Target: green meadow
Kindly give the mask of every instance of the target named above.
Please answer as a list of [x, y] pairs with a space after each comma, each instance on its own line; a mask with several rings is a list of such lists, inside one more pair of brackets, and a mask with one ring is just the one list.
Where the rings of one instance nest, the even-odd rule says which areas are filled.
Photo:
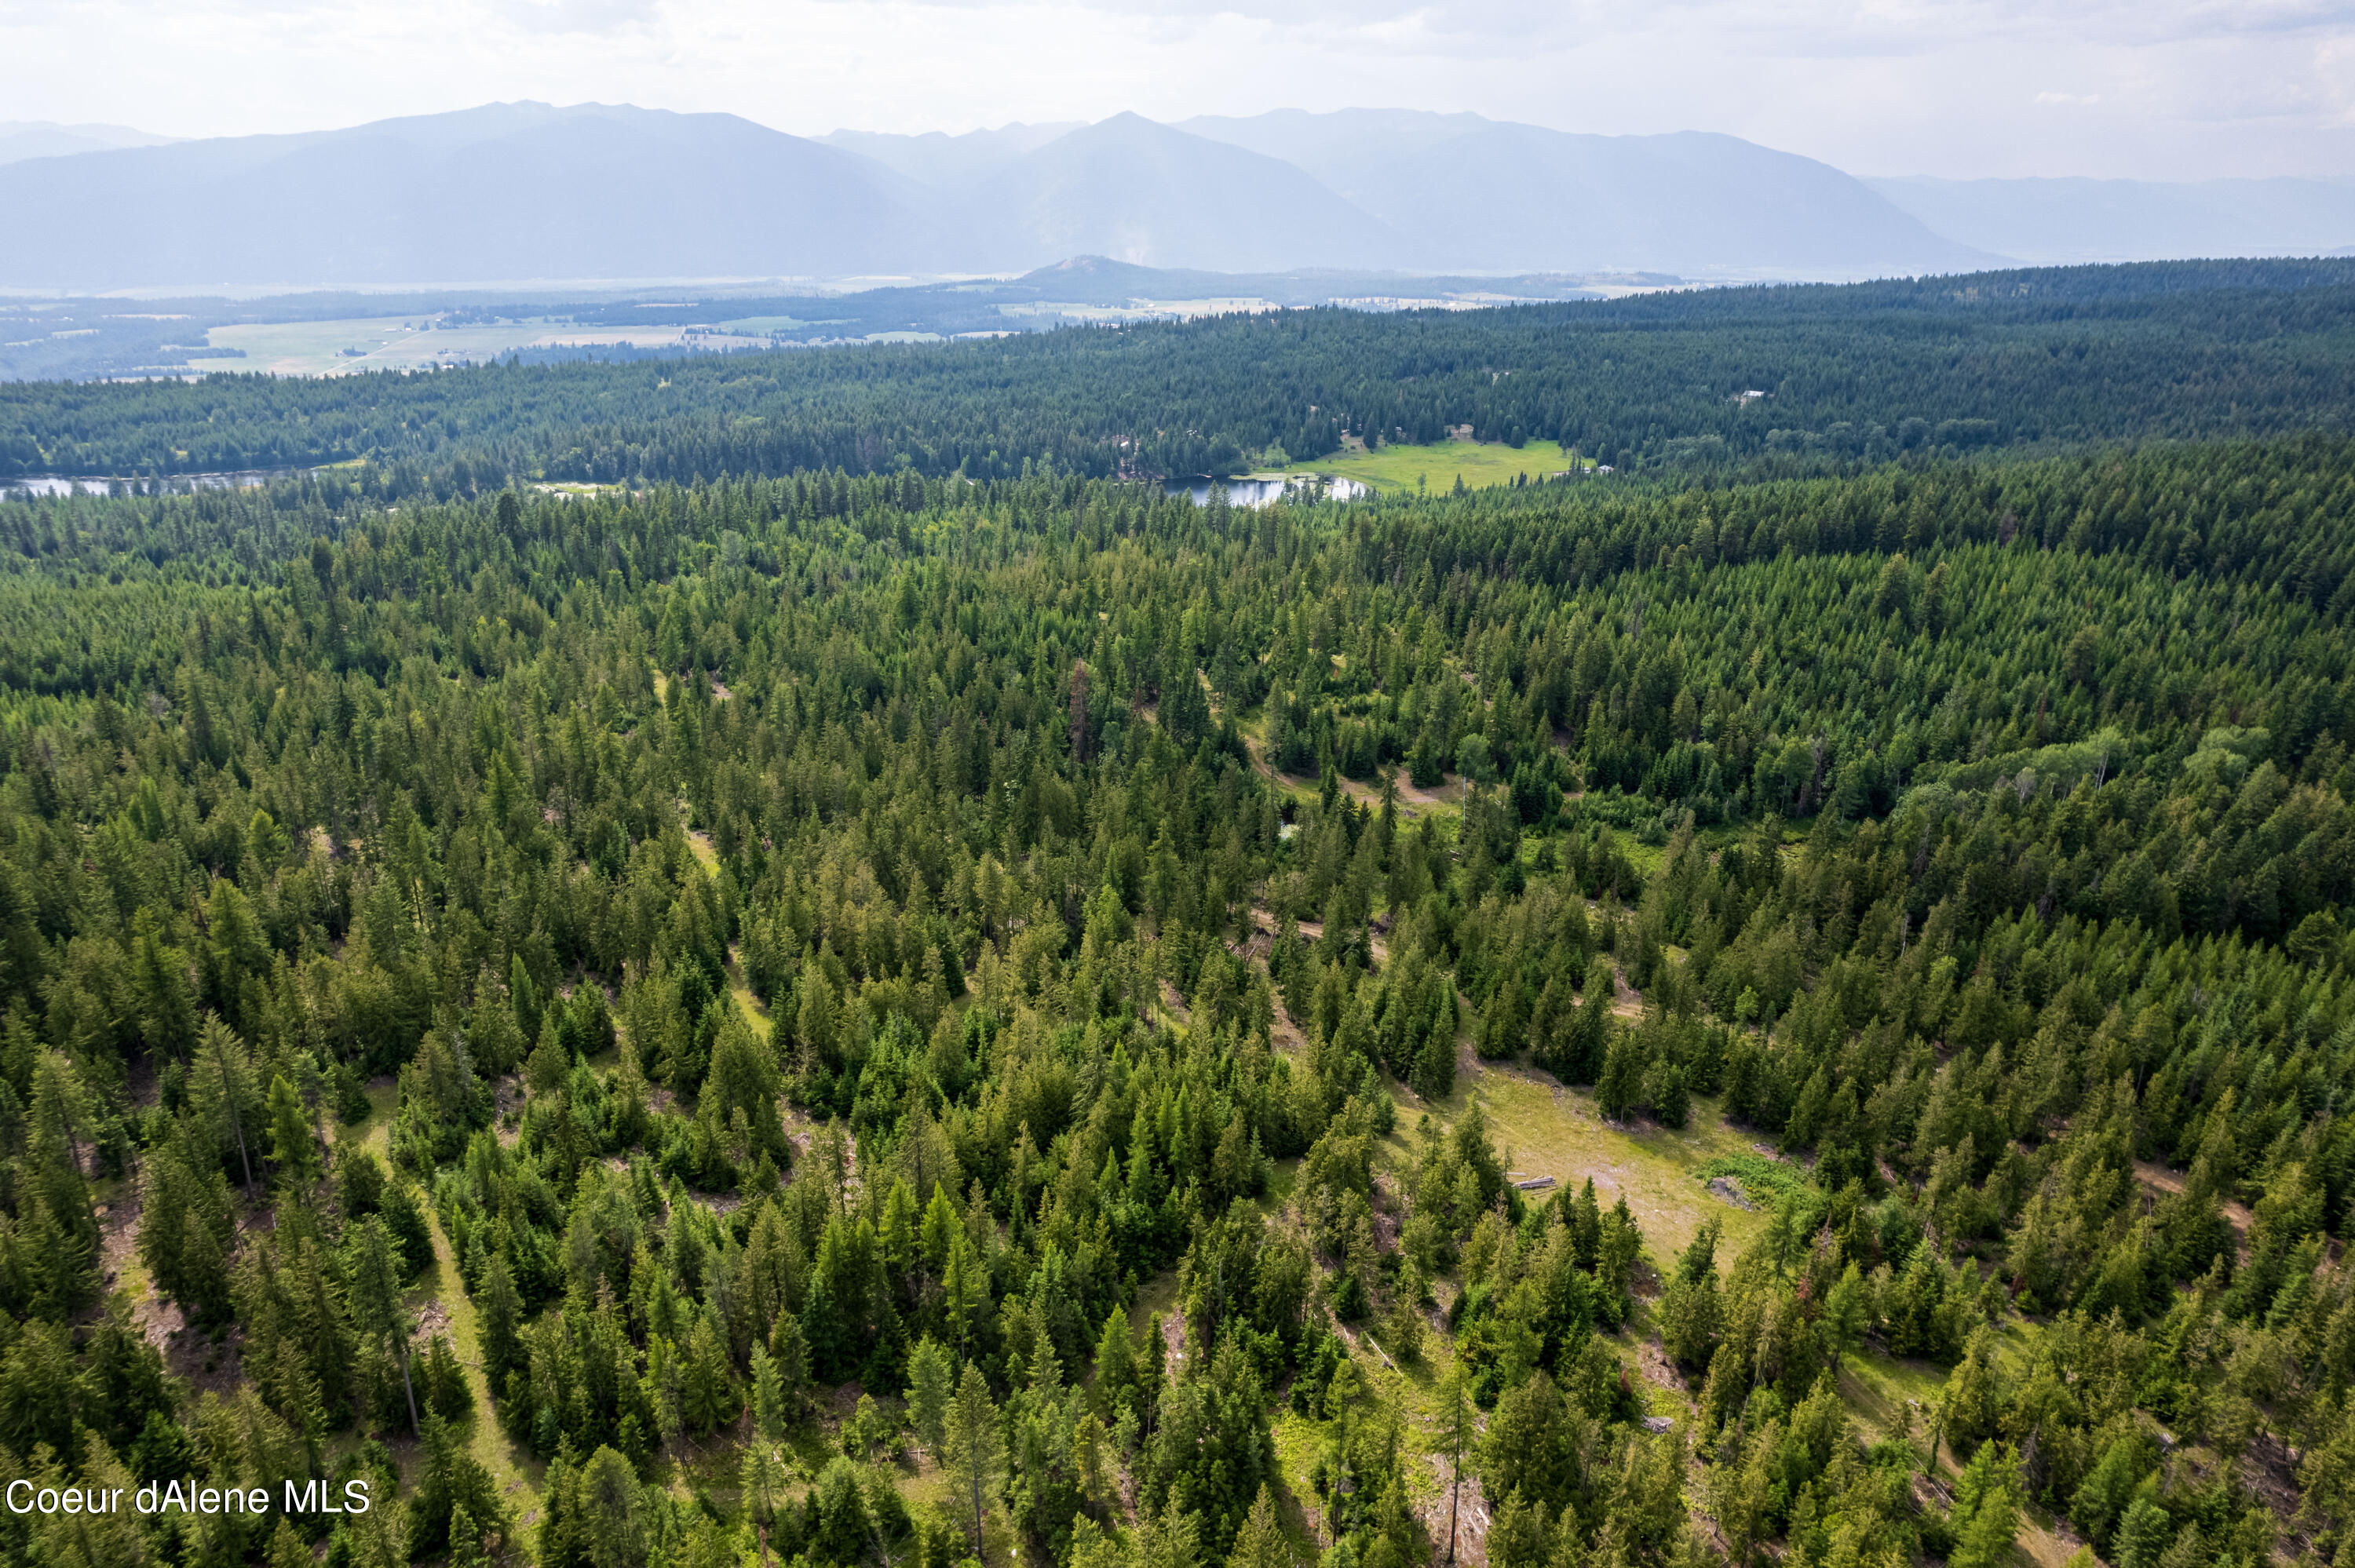
[[1412, 492], [1420, 485], [1436, 493], [1451, 490], [1459, 476], [1468, 489], [1512, 483], [1518, 476], [1533, 482], [1592, 461], [1567, 450], [1553, 440], [1532, 440], [1520, 447], [1456, 440], [1423, 445], [1385, 446], [1370, 451], [1349, 450], [1308, 462], [1292, 464], [1281, 472], [1332, 475], [1359, 480], [1384, 492]]

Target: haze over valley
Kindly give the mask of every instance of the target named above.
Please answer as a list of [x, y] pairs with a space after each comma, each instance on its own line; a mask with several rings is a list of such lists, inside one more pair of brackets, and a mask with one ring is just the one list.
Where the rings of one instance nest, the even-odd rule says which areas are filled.
[[[299, 134], [166, 141], [112, 126], [0, 125], [0, 211], [39, 217], [0, 230], [0, 287], [55, 292], [457, 287], [675, 280], [836, 280], [1018, 273], [1085, 255], [1150, 268], [1241, 273], [1343, 268], [1355, 274], [1657, 274], [1699, 281], [1850, 278], [1967, 271], [2019, 261], [2124, 260], [2207, 254], [2315, 254], [2355, 244], [2355, 183], [2289, 178], [2172, 185], [2145, 182], [1859, 180], [1826, 164], [1723, 134], [1579, 135], [1460, 113], [1375, 110], [1197, 117], [1165, 125], [1128, 112], [1090, 123], [1016, 124], [954, 136], [839, 132], [817, 140], [774, 132], [737, 115], [516, 102]], [[336, 220], [258, 223], [254, 215], [332, 213]]]

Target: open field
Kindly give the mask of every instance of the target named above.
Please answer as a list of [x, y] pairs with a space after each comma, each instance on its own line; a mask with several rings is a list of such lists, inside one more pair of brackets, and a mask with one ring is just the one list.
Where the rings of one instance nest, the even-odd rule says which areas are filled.
[[[487, 359], [525, 347], [633, 344], [644, 347], [684, 347], [689, 329], [676, 325], [584, 328], [548, 318], [444, 326], [427, 317], [386, 317], [229, 325], [211, 328], [205, 342], [211, 347], [242, 350], [242, 357], [191, 355], [190, 367], [198, 371], [259, 372], [285, 376], [334, 376], [363, 370], [406, 369]], [[706, 348], [766, 346], [766, 336], [717, 335], [698, 328], [697, 346]]]
[[1433, 493], [1449, 491], [1459, 475], [1467, 487], [1479, 488], [1509, 483], [1518, 475], [1534, 482], [1589, 462], [1551, 440], [1530, 440], [1518, 450], [1502, 444], [1452, 440], [1427, 445], [1385, 446], [1371, 451], [1348, 451], [1290, 466], [1283, 472], [1326, 474], [1359, 480], [1385, 492], [1412, 493], [1420, 484]]
[[[1647, 1122], [1617, 1125], [1602, 1119], [1590, 1092], [1564, 1086], [1537, 1069], [1479, 1062], [1466, 1050], [1459, 1059], [1455, 1093], [1445, 1103], [1433, 1107], [1402, 1086], [1391, 1086], [1401, 1109], [1397, 1130], [1387, 1144], [1399, 1164], [1415, 1158], [1414, 1121], [1427, 1110], [1440, 1126], [1451, 1128], [1476, 1104], [1486, 1118], [1491, 1140], [1518, 1181], [1551, 1175], [1560, 1188], [1574, 1190], [1591, 1177], [1603, 1205], [1624, 1194], [1643, 1234], [1647, 1257], [1665, 1269], [1710, 1218], [1719, 1221], [1723, 1234], [1718, 1255], [1721, 1268], [1764, 1230], [1769, 1216], [1762, 1210], [1743, 1210], [1714, 1195], [1696, 1172], [1721, 1155], [1756, 1152], [1752, 1136], [1726, 1123], [1716, 1101], [1696, 1097], [1687, 1127], [1674, 1130]], [[1530, 1194], [1540, 1202], [1550, 1189]]]

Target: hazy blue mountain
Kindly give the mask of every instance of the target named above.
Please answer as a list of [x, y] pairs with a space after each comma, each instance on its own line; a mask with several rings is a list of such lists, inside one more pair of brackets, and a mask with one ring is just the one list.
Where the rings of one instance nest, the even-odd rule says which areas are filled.
[[1084, 125], [1084, 122], [1027, 124], [1019, 122], [954, 135], [937, 132], [916, 135], [838, 130], [821, 139], [827, 144], [873, 159], [909, 179], [931, 188], [952, 191], [964, 188], [1052, 141]]
[[685, 115], [632, 108], [512, 103], [306, 134], [217, 139], [0, 165], [0, 209], [45, 218], [11, 223], [0, 236], [0, 284], [90, 289], [187, 284], [455, 282], [479, 280], [840, 275], [932, 265], [914, 185], [871, 160], [723, 114]]
[[2174, 183], [2066, 178], [1957, 180], [1908, 177], [1871, 179], [1866, 183], [1936, 232], [1955, 240], [2040, 264], [2238, 256], [2314, 255], [2339, 251], [2355, 242], [2355, 180], [2272, 178]]
[[165, 144], [176, 140], [128, 127], [101, 123], [64, 124], [39, 121], [0, 121], [0, 164], [33, 158], [68, 155], [85, 152]]
[[593, 281], [826, 279], [1022, 270], [1086, 254], [1157, 268], [1263, 274], [1323, 268], [1365, 272], [1615, 273], [1828, 278], [1966, 270], [1996, 259], [1932, 230], [1861, 182], [1817, 162], [1719, 135], [1584, 137], [1462, 115], [1370, 110], [1158, 124], [1130, 113], [1082, 127], [1016, 124], [955, 137], [837, 132], [823, 141], [789, 136], [730, 115], [515, 102], [306, 134], [214, 139], [24, 159], [0, 167], [0, 285], [70, 291], [492, 284]]
[[1433, 263], [1452, 267], [1572, 270], [1647, 269], [1694, 274], [1838, 277], [1967, 270], [1999, 259], [1940, 236], [1858, 180], [1829, 165], [1725, 135], [1694, 132], [1644, 136], [1585, 136], [1460, 114], [1363, 109], [1326, 114], [1284, 111], [1246, 119], [1201, 117], [1180, 128], [1291, 162], [1377, 218], [1431, 237]]
[[1096, 255], [1150, 267], [1252, 272], [1325, 264], [1372, 269], [1419, 264], [1423, 249], [1286, 162], [1124, 113], [1050, 141], [976, 185], [964, 205], [965, 220], [987, 245], [987, 266], [1026, 269], [1075, 255]]

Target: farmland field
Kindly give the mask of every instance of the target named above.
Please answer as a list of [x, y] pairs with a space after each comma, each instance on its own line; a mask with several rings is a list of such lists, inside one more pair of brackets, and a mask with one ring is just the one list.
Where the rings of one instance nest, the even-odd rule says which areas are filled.
[[[190, 356], [190, 368], [201, 372], [258, 372], [285, 376], [333, 376], [365, 370], [411, 369], [436, 365], [484, 361], [526, 347], [633, 344], [645, 347], [684, 346], [686, 328], [669, 324], [583, 328], [549, 318], [443, 326], [425, 317], [386, 317], [241, 324], [211, 328], [206, 341], [211, 348], [241, 350], [241, 356]], [[765, 337], [706, 334], [698, 338], [697, 346], [709, 348], [765, 345]]]

